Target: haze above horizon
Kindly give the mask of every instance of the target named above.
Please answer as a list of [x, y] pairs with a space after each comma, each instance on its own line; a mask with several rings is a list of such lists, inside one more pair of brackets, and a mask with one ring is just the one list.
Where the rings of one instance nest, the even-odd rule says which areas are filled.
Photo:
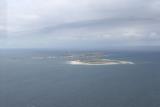
[[159, 50], [160, 42], [160, 1], [158, 0], [53, 0], [1, 0], [0, 3], [0, 48], [41, 48], [66, 49], [107, 49], [114, 48], [123, 49], [127, 48], [144, 47], [147, 49], [152, 49], [152, 47]]

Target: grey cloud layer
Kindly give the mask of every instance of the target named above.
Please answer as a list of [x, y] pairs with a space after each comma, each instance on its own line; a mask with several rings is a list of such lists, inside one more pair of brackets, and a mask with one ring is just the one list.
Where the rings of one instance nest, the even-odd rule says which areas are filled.
[[[83, 46], [97, 46], [97, 48], [101, 46], [104, 47], [110, 45], [149, 45], [160, 45], [160, 30], [159, 32], [160, 24], [160, 0], [53, 0], [17, 0], [7, 0], [8, 8], [7, 6], [8, 11], [7, 20], [7, 25], [6, 29], [8, 30], [7, 34], [7, 39], [1, 40], [4, 45], [4, 47], [41, 47], [64, 47], [62, 48], [76, 46], [81, 47], [83, 41]], [[0, 25], [0, 35], [4, 35], [1, 29], [5, 29]], [[1, 39], [6, 37], [1, 36]], [[4, 43], [3, 41], [8, 41]], [[2, 22], [1, 18], [0, 22]]]

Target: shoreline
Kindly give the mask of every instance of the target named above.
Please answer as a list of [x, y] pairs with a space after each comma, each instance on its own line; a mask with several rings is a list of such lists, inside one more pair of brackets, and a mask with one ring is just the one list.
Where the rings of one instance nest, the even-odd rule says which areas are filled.
[[84, 62], [79, 60], [75, 60], [73, 61], [68, 61], [69, 64], [74, 65], [113, 65], [124, 64], [122, 65], [127, 64], [135, 64], [133, 62], [127, 61], [111, 60], [104, 62], [98, 62], [94, 63], [90, 62]]

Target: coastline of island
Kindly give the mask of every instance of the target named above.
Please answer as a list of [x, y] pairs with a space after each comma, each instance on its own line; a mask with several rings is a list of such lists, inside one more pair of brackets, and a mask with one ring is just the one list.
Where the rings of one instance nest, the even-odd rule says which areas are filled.
[[124, 64], [122, 65], [127, 64], [134, 64], [134, 62], [128, 61], [117, 60], [103, 59], [99, 60], [101, 59], [97, 60], [73, 60], [68, 62], [69, 64], [74, 65], [113, 65]]

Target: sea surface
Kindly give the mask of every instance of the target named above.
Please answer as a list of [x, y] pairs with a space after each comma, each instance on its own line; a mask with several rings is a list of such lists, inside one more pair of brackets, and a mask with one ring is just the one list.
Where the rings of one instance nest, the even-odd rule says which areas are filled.
[[160, 52], [152, 51], [95, 51], [97, 52], [101, 52], [106, 55], [106, 58], [123, 60], [130, 61], [134, 62], [135, 64], [94, 66], [72, 65], [66, 63], [67, 59], [64, 57], [67, 55], [74, 54], [87, 53], [82, 51], [75, 52], [65, 51], [39, 50], [0, 50], [0, 107], [160, 107]]

